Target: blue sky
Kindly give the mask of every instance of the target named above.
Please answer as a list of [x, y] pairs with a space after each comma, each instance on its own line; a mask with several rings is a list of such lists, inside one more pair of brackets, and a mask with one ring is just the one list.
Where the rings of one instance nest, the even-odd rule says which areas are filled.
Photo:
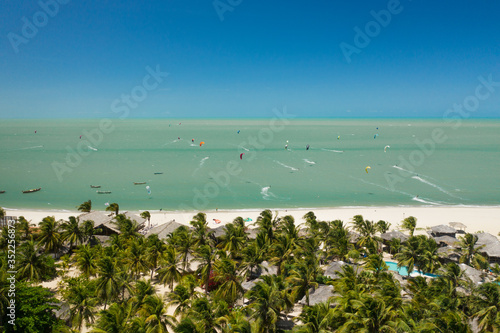
[[[173, 118], [214, 117], [271, 117], [271, 109], [286, 106], [290, 112], [300, 117], [442, 117], [446, 110], [474, 95], [481, 76], [500, 83], [500, 3], [496, 1], [432, 1], [402, 0], [398, 6], [396, 1], [295, 1], [203, 0], [100, 1], [54, 0], [29, 1], [5, 0], [0, 3], [0, 118], [88, 118], [117, 117], [116, 106], [126, 106], [122, 96], [136, 93], [133, 107], [127, 106], [130, 117], [168, 117]], [[355, 46], [356, 27], [366, 33], [366, 27], [376, 27], [371, 11], [387, 10], [388, 6], [397, 10], [390, 14], [390, 22], [369, 33], [369, 45], [358, 45], [358, 53], [352, 53], [348, 62], [340, 44]], [[471, 117], [500, 117], [500, 84], [470, 112]], [[148, 74], [148, 67], [170, 73], [152, 88], [144, 90], [143, 80]], [[25, 27], [26, 23], [39, 25], [36, 34]], [[219, 14], [213, 3], [229, 10]], [[48, 5], [49, 16], [40, 3]], [[147, 96], [137, 95], [146, 90]]]

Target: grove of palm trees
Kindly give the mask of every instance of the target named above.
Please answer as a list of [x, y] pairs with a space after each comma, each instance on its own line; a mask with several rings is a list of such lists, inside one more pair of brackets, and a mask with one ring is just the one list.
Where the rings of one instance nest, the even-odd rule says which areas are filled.
[[[81, 221], [76, 216], [60, 222], [49, 216], [38, 222], [38, 229], [21, 216], [16, 226], [16, 300], [23, 317], [19, 322], [15, 332], [175, 332], [180, 333], [233, 332], [263, 333], [282, 332], [500, 332], [500, 269], [498, 264], [490, 265], [476, 244], [478, 237], [468, 233], [460, 236], [456, 251], [458, 263], [439, 251], [439, 246], [433, 238], [426, 235], [414, 235], [418, 221], [413, 217], [401, 221], [401, 230], [409, 230], [408, 240], [384, 242], [379, 235], [388, 231], [391, 225], [384, 221], [372, 222], [357, 214], [349, 221], [319, 221], [311, 211], [299, 223], [291, 216], [278, 217], [269, 210], [263, 210], [253, 226], [239, 217], [224, 226], [218, 238], [208, 224], [204, 213], [194, 214], [189, 226], [180, 226], [162, 240], [155, 234], [143, 236], [138, 223], [120, 214], [117, 203], [108, 209], [115, 213], [113, 223], [120, 232], [111, 236], [107, 242], [100, 242], [93, 221]], [[0, 280], [1, 326], [3, 331], [14, 332], [13, 327], [7, 323], [8, 288], [7, 271], [8, 230], [4, 226], [0, 239]], [[464, 266], [482, 272], [481, 283], [473, 282], [464, 271]], [[408, 274], [402, 275], [388, 269], [387, 260], [397, 261], [398, 266], [407, 268]], [[56, 290], [40, 287], [41, 283], [57, 279]], [[343, 262], [334, 275], [325, 272], [330, 265]], [[91, 202], [80, 205], [81, 211], [91, 211]], [[22, 307], [39, 301], [41, 306], [31, 309]], [[328, 290], [327, 295], [317, 295], [318, 290]], [[142, 217], [149, 219], [149, 212]]]

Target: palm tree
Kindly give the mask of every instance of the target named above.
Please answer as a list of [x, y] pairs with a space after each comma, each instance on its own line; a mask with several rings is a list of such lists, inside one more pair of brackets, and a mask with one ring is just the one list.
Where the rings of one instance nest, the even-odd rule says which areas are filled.
[[195, 289], [197, 285], [196, 279], [192, 274], [186, 275], [182, 278], [180, 283], [174, 288], [173, 292], [167, 293], [168, 306], [176, 306], [174, 312], [174, 316], [178, 316], [185, 313], [190, 307], [193, 300], [199, 297], [199, 293]]
[[277, 266], [277, 275], [281, 275], [283, 273], [285, 265], [291, 258], [291, 255], [298, 245], [296, 244], [296, 240], [287, 235], [278, 234], [275, 240], [272, 244], [270, 250], [270, 262]]
[[80, 278], [70, 278], [67, 283], [67, 287], [63, 291], [64, 300], [69, 306], [69, 319], [73, 326], [78, 328], [80, 332], [82, 329], [82, 325], [85, 321], [86, 325], [92, 324], [95, 320], [94, 311], [98, 301], [92, 296], [95, 291], [95, 286], [93, 282]]
[[39, 225], [40, 227], [40, 233], [39, 244], [45, 247], [45, 252], [57, 253], [61, 247], [62, 243], [62, 237], [59, 231], [59, 224], [54, 217], [47, 216], [49, 217], [45, 217]]
[[141, 273], [145, 273], [148, 269], [148, 265], [146, 255], [146, 247], [144, 243], [144, 238], [138, 238], [137, 240], [132, 240], [130, 244], [125, 252], [125, 262], [134, 279], [137, 280]]
[[84, 237], [83, 232], [79, 224], [79, 219], [74, 217], [75, 216], [70, 216], [68, 221], [65, 222], [60, 226], [63, 231], [61, 235], [63, 241], [69, 241], [70, 245], [70, 250], [72, 250], [74, 245], [78, 245], [78, 243], [82, 243]]
[[110, 211], [115, 213], [115, 215], [116, 217], [119, 213], [119, 207], [118, 203], [110, 203], [112, 204], [108, 204], [110, 205], [106, 207], [106, 211]]
[[91, 200], [90, 200], [83, 202], [79, 207], [78, 205], [78, 210], [82, 212], [91, 212], [92, 204]]
[[330, 231], [326, 239], [325, 246], [329, 257], [337, 258], [343, 261], [348, 261], [348, 258], [352, 250], [354, 249], [354, 245], [350, 241], [350, 237], [348, 228], [344, 224], [341, 220], [336, 220], [329, 223], [331, 224]]
[[155, 295], [155, 288], [151, 281], [152, 280], [140, 280], [135, 283], [132, 293], [134, 296], [128, 300], [132, 307], [132, 313], [136, 312], [143, 306], [145, 298], [150, 295]]
[[309, 289], [313, 287], [313, 290], [318, 287], [318, 283], [316, 282], [316, 278], [319, 274], [319, 268], [317, 258], [313, 258], [309, 260], [296, 259], [298, 260], [294, 263], [294, 268], [290, 271], [290, 275], [287, 279], [293, 287], [292, 288], [293, 295], [295, 300], [296, 300], [304, 294], [306, 298], [306, 305], [309, 306]]
[[477, 295], [473, 300], [473, 306], [474, 312], [473, 317], [478, 319], [478, 325], [481, 331], [490, 332], [500, 332], [500, 286], [494, 283], [484, 283], [477, 288]]
[[101, 311], [98, 319], [95, 326], [91, 331], [93, 333], [121, 333], [127, 331], [127, 324], [129, 317], [129, 311], [127, 311], [126, 304], [113, 303], [108, 310], [105, 309]]
[[147, 249], [146, 255], [148, 266], [151, 270], [151, 274], [150, 278], [152, 279], [154, 273], [158, 267], [159, 261], [166, 249], [166, 244], [159, 238], [157, 234], [152, 234], [146, 239], [146, 243]]
[[207, 245], [203, 245], [198, 248], [196, 252], [196, 258], [200, 263], [196, 272], [200, 275], [204, 285], [206, 295], [208, 295], [209, 289], [209, 285], [210, 277], [212, 273], [213, 264], [216, 258], [216, 251], [211, 246]]
[[147, 325], [147, 332], [164, 333], [168, 332], [168, 327], [173, 328], [176, 322], [175, 318], [167, 314], [167, 308], [164, 301], [163, 297], [158, 295], [148, 295], [144, 300], [144, 304], [138, 312], [138, 314], [146, 319], [145, 321]]
[[389, 229], [391, 225], [391, 223], [385, 222], [387, 221], [379, 220], [376, 224], [376, 228], [378, 232], [382, 233], [386, 233]]
[[32, 221], [28, 221], [23, 217], [25, 216], [20, 216], [18, 219], [18, 229], [19, 231], [22, 235], [23, 239], [28, 239], [31, 234], [31, 227], [34, 225], [30, 223]]
[[223, 323], [221, 330], [222, 333], [251, 333], [251, 326], [245, 313], [243, 309], [233, 309], [229, 314], [224, 316], [225, 317], [220, 318], [221, 323]]
[[[241, 268], [245, 271], [245, 275], [251, 280], [254, 276], [254, 269], [263, 269], [262, 263], [265, 259], [266, 254], [258, 240], [256, 240], [249, 242], [246, 247], [242, 248], [242, 259]], [[264, 243], [266, 241], [260, 240]]]
[[458, 299], [457, 298], [457, 287], [464, 286], [466, 281], [464, 273], [461, 269], [460, 266], [453, 262], [451, 262], [444, 266], [440, 273], [440, 276], [436, 279], [441, 285], [442, 293], [447, 290], [449, 293], [449, 297], [454, 300]]
[[246, 297], [250, 302], [248, 308], [251, 312], [250, 319], [254, 321], [254, 330], [251, 332], [262, 333], [275, 332], [276, 328], [276, 323], [282, 316], [281, 312], [285, 306], [285, 301], [283, 298], [276, 281], [276, 276], [262, 276], [262, 281], [257, 281], [254, 287], [246, 293]]
[[398, 260], [398, 267], [408, 266], [407, 267], [408, 274], [409, 276], [416, 266], [418, 270], [423, 269], [423, 263], [422, 248], [425, 247], [426, 242], [427, 238], [423, 235], [418, 236], [414, 236], [410, 237], [407, 241], [402, 247], [401, 252], [395, 255], [396, 260]]
[[120, 270], [119, 269], [116, 261], [109, 257], [104, 256], [98, 263], [97, 271], [96, 290], [96, 294], [100, 299], [104, 301], [104, 309], [106, 309], [107, 303], [117, 297], [119, 290], [120, 283], [118, 275]]
[[216, 297], [223, 299], [231, 308], [244, 292], [243, 288], [241, 284], [243, 277], [238, 274], [236, 262], [228, 258], [222, 258], [214, 263], [215, 279], [214, 277], [215, 282], [220, 284], [220, 285], [216, 292]]
[[220, 242], [217, 247], [222, 249], [227, 252], [231, 253], [231, 258], [235, 259], [239, 254], [241, 249], [245, 243], [247, 239], [247, 235], [245, 232], [243, 227], [236, 225], [232, 223], [228, 223], [224, 228], [225, 232], [220, 238]]
[[292, 332], [297, 333], [326, 333], [333, 332], [334, 328], [331, 322], [333, 318], [333, 310], [328, 302], [324, 302], [309, 306], [304, 307], [301, 313], [296, 320], [299, 320], [301, 324], [294, 327]]
[[79, 247], [75, 252], [73, 259], [76, 263], [76, 265], [81, 272], [82, 272], [85, 277], [89, 277], [94, 276], [97, 268], [97, 259], [99, 255], [99, 251], [98, 248], [92, 248], [87, 244]]
[[83, 238], [82, 241], [87, 243], [92, 241], [95, 240], [95, 235], [98, 233], [99, 229], [97, 231], [94, 227], [94, 221], [90, 220], [84, 220], [82, 226], [82, 234]]
[[174, 247], [170, 245], [166, 247], [166, 248], [160, 260], [160, 267], [157, 272], [160, 282], [166, 285], [168, 284], [171, 291], [173, 290], [173, 286], [174, 282], [179, 282], [182, 276], [179, 268], [180, 264], [179, 256]]
[[465, 236], [459, 237], [458, 247], [459, 247], [458, 253], [462, 254], [460, 258], [460, 263], [465, 263], [466, 265], [473, 266], [476, 268], [486, 268], [487, 264], [487, 260], [482, 256], [479, 253], [480, 250], [486, 246], [484, 245], [476, 246], [478, 240], [478, 236], [466, 232]]
[[137, 221], [129, 219], [124, 214], [120, 214], [115, 216], [115, 222], [114, 222], [117, 226], [121, 233], [119, 237], [126, 242], [143, 236], [139, 232], [140, 227]]
[[150, 223], [151, 215], [149, 211], [145, 211], [140, 214], [140, 215], [142, 218], [147, 220], [148, 222], [148, 226], [152, 225]]
[[177, 251], [180, 255], [180, 258], [183, 264], [182, 268], [185, 271], [187, 271], [189, 267], [189, 255], [193, 254], [195, 241], [192, 234], [187, 227], [181, 226], [168, 236], [168, 243], [174, 246]]
[[46, 255], [37, 255], [37, 250], [35, 242], [31, 239], [20, 246], [20, 254], [18, 258], [17, 265], [17, 280], [37, 281], [41, 281], [47, 267]]
[[303, 216], [304, 221], [305, 219], [306, 228], [308, 235], [313, 236], [319, 233], [320, 226], [316, 216], [315, 215], [312, 211], [310, 211]]
[[273, 218], [272, 212], [269, 210], [265, 210], [260, 213], [260, 215], [255, 223], [258, 227], [259, 233], [266, 235], [269, 242], [272, 243], [275, 237], [274, 232], [278, 222], [277, 215]]
[[199, 332], [210, 333], [216, 333], [222, 322], [221, 317], [228, 314], [227, 305], [222, 301], [218, 301], [216, 305], [206, 298], [202, 297], [203, 298], [198, 298], [193, 301], [192, 305], [187, 314], [191, 318], [192, 318]]
[[385, 302], [379, 298], [364, 294], [357, 300], [352, 301], [354, 312], [346, 313], [347, 320], [340, 329], [340, 331], [372, 332], [374, 333], [383, 332], [394, 332], [397, 325], [395, 322], [398, 318], [398, 313], [390, 306], [386, 306]]
[[193, 220], [189, 222], [193, 228], [193, 232], [194, 246], [199, 247], [205, 245], [209, 243], [210, 236], [213, 232], [209, 230], [208, 224], [206, 220], [206, 214], [202, 213], [198, 213], [197, 215], [193, 216]]
[[415, 217], [411, 216], [409, 216], [402, 221], [402, 228], [409, 231], [411, 237], [413, 235], [416, 228], [417, 220]]

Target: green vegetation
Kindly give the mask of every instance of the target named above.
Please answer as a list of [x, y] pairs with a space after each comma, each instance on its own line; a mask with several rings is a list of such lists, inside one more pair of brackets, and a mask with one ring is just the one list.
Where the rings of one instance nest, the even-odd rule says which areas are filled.
[[[222, 235], [216, 237], [208, 225], [205, 214], [199, 213], [194, 216], [189, 226], [181, 226], [163, 240], [154, 235], [144, 238], [138, 224], [124, 215], [116, 214], [114, 224], [120, 232], [104, 244], [98, 243], [93, 222], [71, 217], [66, 221], [57, 221], [51, 216], [40, 221], [38, 231], [30, 227], [31, 223], [22, 218], [16, 227], [17, 277], [17, 332], [77, 332], [86, 327], [92, 332], [253, 332], [261, 333], [288, 332], [304, 333], [349, 332], [471, 332], [473, 321], [483, 333], [500, 331], [500, 285], [494, 282], [500, 272], [498, 265], [491, 267], [492, 274], [483, 274], [490, 266], [477, 245], [477, 237], [467, 234], [459, 239], [456, 251], [460, 262], [482, 270], [483, 284], [473, 284], [459, 265], [438, 251], [438, 243], [425, 235], [412, 235], [416, 228], [416, 219], [412, 217], [403, 220], [403, 227], [412, 234], [407, 241], [382, 241], [378, 234], [388, 231], [390, 223], [384, 221], [372, 222], [357, 214], [349, 224], [339, 220], [319, 221], [312, 211], [304, 216], [304, 225], [301, 231], [292, 216], [280, 217], [265, 209], [253, 226], [246, 224], [241, 217], [224, 226]], [[0, 260], [0, 305], [3, 329], [9, 332], [14, 328], [7, 323], [8, 288], [6, 252], [8, 240], [5, 227], [0, 238], [2, 249]], [[401, 277], [389, 271], [384, 258], [390, 255], [408, 269], [409, 275]], [[37, 284], [54, 279], [59, 274], [60, 280], [56, 294]], [[345, 262], [332, 279], [325, 271], [327, 266], [338, 261]], [[438, 274], [434, 279], [409, 274], [416, 271]], [[318, 289], [330, 290], [320, 303], [315, 293]], [[54, 313], [60, 307], [66, 309], [59, 320]], [[112, 210], [118, 213], [117, 203]], [[250, 234], [248, 226], [255, 228]]]

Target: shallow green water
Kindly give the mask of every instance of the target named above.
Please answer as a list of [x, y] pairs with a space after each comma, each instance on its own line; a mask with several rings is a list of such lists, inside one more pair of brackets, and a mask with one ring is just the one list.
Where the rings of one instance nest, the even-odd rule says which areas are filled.
[[[442, 205], [500, 205], [500, 120], [467, 121], [456, 129], [441, 120], [276, 120], [182, 120], [181, 125], [177, 120], [154, 120], [111, 120], [112, 129], [105, 133], [99, 129], [99, 120], [2, 120], [0, 127], [0, 189], [7, 192], [0, 195], [0, 205], [9, 208], [73, 209], [83, 201], [91, 199], [98, 210], [107, 202], [118, 202], [123, 209], [174, 210], [184, 209], [203, 210], [218, 208], [231, 209], [355, 206]], [[112, 194], [98, 194], [89, 185], [100, 185]], [[21, 190], [42, 187], [40, 192], [23, 195]], [[432, 139], [432, 131], [440, 131], [440, 140]], [[418, 146], [417, 141], [427, 142], [425, 149]], [[90, 139], [86, 131], [94, 132], [94, 139]], [[146, 185], [132, 184], [146, 181]], [[151, 195], [145, 189], [150, 185]], [[206, 143], [200, 147], [200, 140]]]

